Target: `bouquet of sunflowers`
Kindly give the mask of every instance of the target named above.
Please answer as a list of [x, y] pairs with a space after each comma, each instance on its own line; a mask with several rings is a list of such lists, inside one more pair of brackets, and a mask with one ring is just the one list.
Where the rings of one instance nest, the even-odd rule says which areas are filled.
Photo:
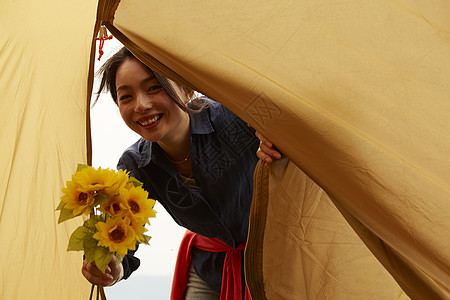
[[104, 273], [114, 254], [120, 263], [129, 250], [134, 250], [137, 244], [143, 243], [148, 244], [151, 237], [144, 234], [147, 230], [144, 224], [150, 224], [149, 217], [155, 217], [156, 213], [153, 209], [156, 200], [148, 199], [148, 192], [142, 188], [142, 183], [122, 170], [98, 169], [85, 165], [79, 164], [76, 173], [72, 175], [72, 180], [67, 182], [62, 190], [63, 194], [61, 201], [57, 208], [60, 212], [58, 223], [83, 215], [90, 216], [87, 220], [73, 232], [69, 240], [67, 251], [84, 251], [85, 258], [88, 263], [95, 262], [96, 266]]

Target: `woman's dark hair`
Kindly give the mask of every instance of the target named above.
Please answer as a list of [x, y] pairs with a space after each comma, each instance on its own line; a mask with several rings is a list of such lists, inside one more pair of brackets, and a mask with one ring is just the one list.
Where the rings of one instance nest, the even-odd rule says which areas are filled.
[[[101, 76], [101, 80], [96, 99], [94, 103], [98, 100], [100, 94], [104, 91], [109, 91], [113, 99], [117, 103], [116, 78], [117, 71], [120, 65], [127, 59], [137, 59], [127, 48], [123, 47], [103, 64], [96, 74], [96, 76]], [[197, 98], [191, 101], [188, 107], [179, 97], [166, 77], [147, 67], [154, 75], [172, 101], [184, 111], [190, 114], [198, 113], [207, 106], [207, 102], [201, 99]], [[195, 92], [191, 89], [187, 88], [180, 84], [175, 82], [181, 89], [188, 93]]]

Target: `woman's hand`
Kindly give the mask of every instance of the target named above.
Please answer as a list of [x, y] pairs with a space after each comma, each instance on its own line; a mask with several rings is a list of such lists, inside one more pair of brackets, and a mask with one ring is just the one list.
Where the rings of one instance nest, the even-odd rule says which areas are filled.
[[114, 254], [111, 261], [106, 268], [105, 273], [102, 273], [97, 267], [94, 262], [88, 264], [86, 260], [83, 261], [82, 272], [83, 276], [90, 282], [97, 285], [102, 286], [110, 286], [114, 284], [121, 279], [121, 274], [123, 269], [122, 264], [117, 264]]
[[257, 131], [256, 130], [255, 134], [260, 140], [260, 144], [258, 149], [256, 153], [258, 157], [268, 163], [270, 163], [275, 159], [279, 159], [283, 156], [282, 155], [273, 145], [273, 144]]

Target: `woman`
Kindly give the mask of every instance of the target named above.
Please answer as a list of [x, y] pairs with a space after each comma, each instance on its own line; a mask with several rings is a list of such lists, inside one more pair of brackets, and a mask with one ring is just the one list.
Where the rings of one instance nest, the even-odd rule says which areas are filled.
[[[260, 142], [251, 128], [242, 120], [217, 102], [206, 98], [193, 98], [194, 92], [156, 73], [140, 62], [124, 47], [106, 62], [100, 71], [102, 76], [99, 92], [107, 89], [118, 106], [122, 117], [127, 125], [143, 138], [126, 150], [118, 164], [118, 168], [130, 171], [130, 175], [143, 182], [150, 195], [162, 204], [178, 224], [189, 229], [180, 247], [171, 299], [218, 299], [220, 295], [235, 299], [235, 295], [245, 295], [246, 291], [240, 262], [247, 235], [252, 192], [253, 173], [258, 157], [270, 162], [272, 158], [279, 158], [280, 154], [272, 148], [271, 143], [258, 135], [265, 143], [259, 148]], [[139, 260], [130, 253], [118, 267], [113, 259], [104, 275], [92, 264], [83, 263], [82, 273], [90, 282], [104, 286], [110, 286], [122, 278], [127, 278], [139, 265]], [[234, 272], [223, 273], [229, 264], [233, 264]]]

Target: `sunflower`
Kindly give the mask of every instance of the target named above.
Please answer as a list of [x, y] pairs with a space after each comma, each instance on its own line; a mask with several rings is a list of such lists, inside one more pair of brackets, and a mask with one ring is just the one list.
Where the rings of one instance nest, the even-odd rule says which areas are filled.
[[104, 222], [99, 222], [95, 225], [98, 231], [92, 236], [99, 241], [98, 246], [108, 247], [110, 252], [116, 252], [122, 257], [127, 254], [128, 249], [135, 250], [136, 246], [136, 236], [134, 231], [132, 227], [128, 225], [129, 221], [125, 218], [109, 218]]
[[127, 209], [132, 219], [138, 221], [136, 222], [144, 224], [146, 223], [150, 224], [148, 218], [156, 216], [156, 212], [153, 208], [155, 204], [155, 199], [148, 199], [148, 192], [141, 187], [134, 187], [134, 186], [128, 189], [122, 189], [120, 192], [119, 198], [121, 198], [121, 204], [125, 210]]
[[118, 195], [114, 196], [110, 198], [104, 203], [99, 206], [98, 210], [102, 212], [106, 213], [113, 217], [128, 213], [128, 210], [123, 202], [123, 199]]
[[126, 221], [133, 230], [136, 236], [136, 240], [138, 243], [142, 243], [145, 240], [143, 234], [148, 231], [146, 227], [145, 229], [145, 223], [138, 219], [139, 220], [128, 218], [127, 217]]
[[95, 192], [101, 191], [105, 194], [110, 196], [113, 195], [118, 194], [120, 189], [124, 187], [128, 180], [128, 176], [127, 173], [121, 170], [117, 172], [113, 170], [100, 168], [96, 169], [92, 167], [88, 166], [75, 173], [72, 177], [72, 181], [82, 186], [87, 190]]
[[94, 198], [95, 194], [92, 190], [86, 189], [74, 182], [68, 181], [67, 183], [67, 187], [62, 189], [62, 191], [64, 194], [60, 199], [65, 203], [64, 208], [68, 209], [73, 211], [73, 215], [76, 216], [83, 214], [89, 214], [91, 210], [91, 206], [96, 198]]
[[124, 188], [127, 185], [129, 178], [128, 172], [121, 170], [116, 171], [108, 169], [104, 170], [102, 170], [106, 173], [111, 177], [111, 180], [106, 188], [102, 190], [102, 192], [108, 195], [115, 195], [119, 194], [120, 190]]

